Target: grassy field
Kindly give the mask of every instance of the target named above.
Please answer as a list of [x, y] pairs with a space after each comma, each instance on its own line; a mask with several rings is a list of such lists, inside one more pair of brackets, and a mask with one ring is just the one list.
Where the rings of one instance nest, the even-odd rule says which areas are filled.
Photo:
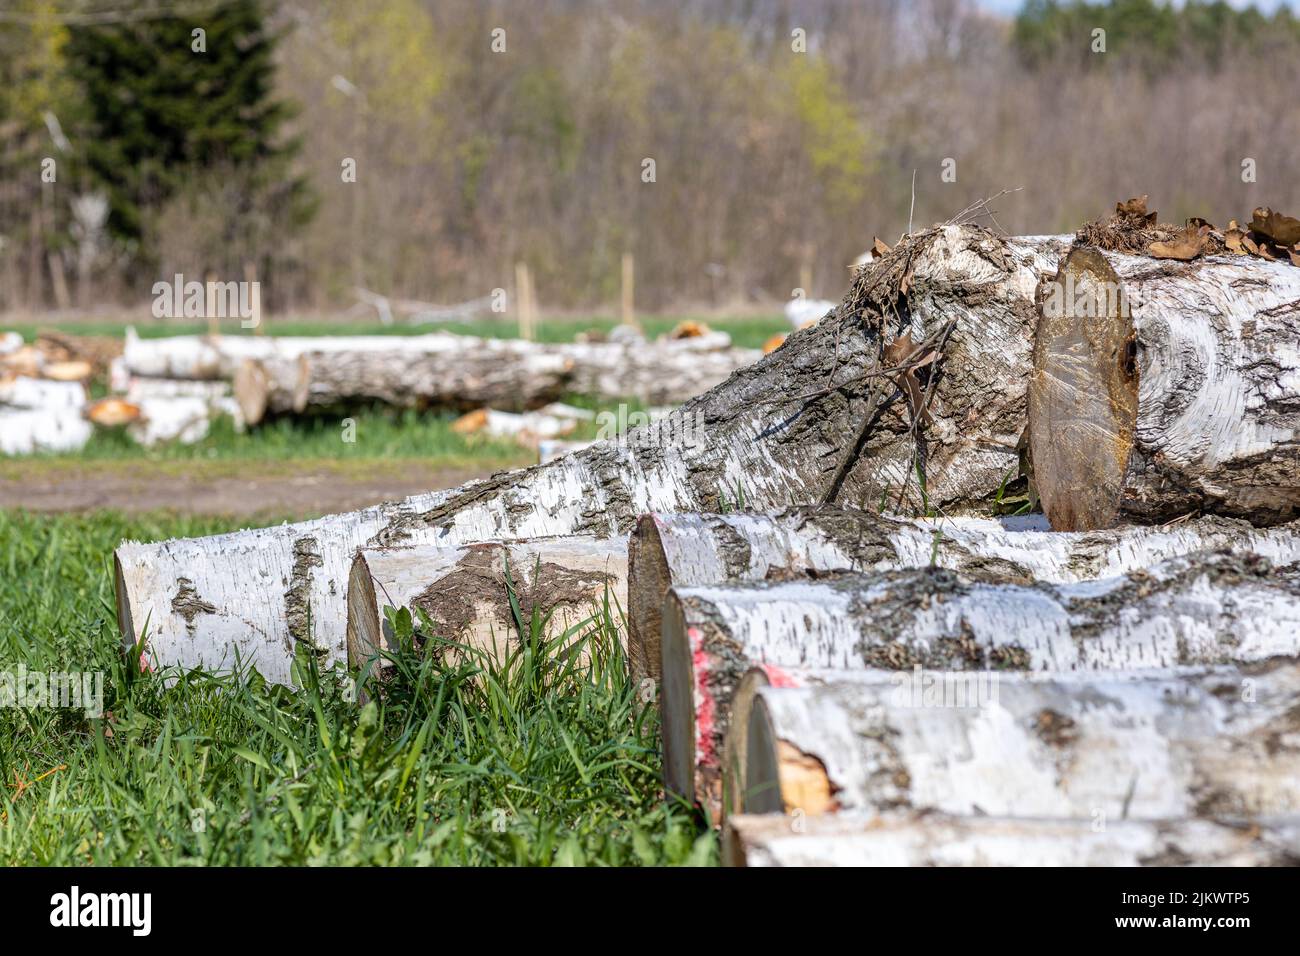
[[[418, 325], [405, 324], [381, 325], [375, 320], [326, 319], [289, 316], [267, 320], [265, 330], [268, 334], [300, 336], [327, 335], [411, 335], [439, 331], [499, 338], [518, 338], [518, 324], [511, 318]], [[109, 316], [101, 318], [59, 318], [37, 324], [19, 317], [8, 323], [0, 318], [0, 329], [20, 332], [29, 341], [40, 331], [53, 328], [68, 333], [122, 337], [127, 326], [133, 326], [143, 338], [207, 333], [207, 322], [158, 321], [142, 309], [138, 315]], [[687, 315], [669, 316], [642, 316], [639, 320], [647, 336], [652, 338], [668, 332], [681, 322], [689, 320], [702, 322], [716, 330], [729, 332], [736, 347], [759, 348], [776, 332], [789, 330], [790, 326], [782, 315], [774, 313], [737, 318], [723, 318]], [[608, 331], [620, 323], [616, 316], [595, 315], [548, 318], [537, 323], [537, 340], [548, 342], [572, 341], [577, 333], [594, 330]], [[222, 323], [222, 334], [252, 334], [233, 319]]]
[[319, 673], [309, 658], [299, 661], [300, 691], [192, 672], [171, 683], [128, 664], [120, 652], [114, 621], [108, 555], [121, 537], [157, 538], [225, 531], [222, 521], [167, 516], [126, 519], [111, 513], [53, 518], [0, 513], [0, 672], [97, 672], [103, 675], [103, 718], [88, 718], [80, 709], [0, 706], [0, 863], [13, 864], [708, 864], [717, 858], [713, 838], [685, 811], [661, 800], [656, 718], [627, 677], [616, 634], [622, 622], [617, 608], [600, 608], [580, 630], [593, 664], [580, 668], [535, 637], [538, 622], [520, 621], [520, 651], [505, 664], [442, 662], [437, 637], [415, 633], [394, 660], [394, 676], [376, 701], [358, 707], [345, 674]]
[[346, 441], [339, 418], [279, 419], [244, 433], [237, 432], [229, 418], [217, 417], [205, 438], [190, 445], [173, 442], [146, 449], [131, 439], [123, 429], [97, 429], [82, 450], [69, 453], [42, 453], [19, 457], [0, 458], [0, 470], [6, 466], [21, 470], [25, 463], [82, 462], [151, 462], [175, 473], [195, 461], [259, 462], [330, 463], [381, 461], [394, 468], [409, 460], [446, 466], [516, 467], [536, 458], [511, 440], [459, 434], [450, 429], [455, 415], [377, 409], [353, 413], [353, 441]]
[[[687, 808], [665, 804], [661, 793], [657, 717], [628, 679], [620, 648], [621, 611], [606, 606], [568, 637], [586, 642], [588, 667], [539, 640], [537, 621], [516, 621], [519, 652], [507, 662], [445, 663], [440, 639], [417, 625], [394, 662], [392, 678], [372, 703], [358, 705], [347, 673], [319, 673], [311, 659], [299, 660], [299, 691], [199, 672], [165, 678], [134, 667], [121, 652], [116, 630], [110, 568], [112, 550], [122, 538], [149, 540], [217, 533], [249, 524], [244, 518], [104, 511], [44, 516], [0, 509], [0, 863], [13, 864], [606, 864], [613, 865], [712, 864], [717, 856], [714, 837]], [[310, 471], [351, 476], [435, 467], [493, 470], [530, 463], [536, 456], [510, 442], [462, 436], [450, 429], [454, 416], [377, 410], [356, 413], [355, 442], [345, 442], [336, 420], [278, 421], [243, 435], [222, 419], [202, 442], [143, 450], [123, 434], [101, 430], [79, 453], [0, 459], [0, 477], [19, 489], [77, 473], [92, 483], [128, 471], [157, 483]], [[27, 674], [99, 674], [103, 716], [11, 698]], [[273, 325], [278, 334], [411, 333], [427, 328], [282, 322]], [[777, 317], [711, 323], [732, 333], [738, 345], [757, 346], [785, 324]], [[542, 338], [569, 339], [580, 329], [613, 326], [613, 318], [542, 323]], [[122, 324], [52, 323], [67, 332], [121, 335]], [[480, 334], [514, 334], [509, 322], [450, 328]], [[145, 335], [204, 331], [170, 324], [140, 327]], [[660, 334], [679, 320], [645, 320], [648, 333]], [[595, 425], [584, 425], [574, 437], [594, 437]]]

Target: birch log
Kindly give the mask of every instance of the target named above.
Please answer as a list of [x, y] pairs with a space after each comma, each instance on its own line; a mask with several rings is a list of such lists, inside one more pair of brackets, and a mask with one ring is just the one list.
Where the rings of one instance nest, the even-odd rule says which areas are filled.
[[518, 542], [481, 542], [458, 547], [434, 546], [360, 550], [353, 562], [347, 588], [347, 641], [349, 664], [359, 668], [383, 649], [391, 650], [392, 635], [384, 615], [384, 608], [418, 608], [428, 615], [436, 636], [502, 656], [517, 635], [507, 582], [511, 581], [521, 619], [527, 624], [537, 611], [546, 623], [545, 635], [552, 640], [600, 612], [607, 602], [615, 616], [626, 601], [626, 542], [619, 538], [574, 537]]
[[791, 509], [775, 514], [654, 514], [641, 517], [629, 544], [629, 656], [635, 675], [660, 676], [660, 637], [664, 598], [671, 587], [730, 582], [748, 582], [835, 570], [885, 570], [934, 565], [950, 569], [995, 572], [1012, 581], [1061, 583], [1105, 577], [1143, 568], [1163, 559], [1204, 550], [1231, 549], [1239, 553], [1256, 553], [1281, 564], [1300, 559], [1300, 525], [1274, 531], [1256, 529], [1245, 522], [1210, 518], [1166, 528], [1137, 526], [1083, 535], [1024, 529], [1025, 518], [902, 520], [858, 509], [824, 507]]
[[1300, 665], [1290, 661], [1196, 674], [1138, 678], [1113, 675], [1069, 682], [1006, 674], [895, 675], [888, 682], [866, 679], [799, 688], [762, 687], [751, 710], [744, 805], [746, 812], [770, 813], [800, 810], [807, 816], [840, 811], [935, 810], [947, 813], [1102, 820], [1256, 816], [1296, 813], [1300, 802]]
[[651, 404], [679, 404], [702, 394], [725, 380], [734, 372], [757, 361], [763, 353], [755, 349], [705, 347], [701, 339], [686, 338], [627, 345], [596, 343], [551, 346], [573, 363], [571, 392], [609, 398], [633, 398]]
[[58, 381], [19, 376], [6, 381], [0, 381], [0, 405], [37, 410], [70, 409], [80, 410], [86, 401], [85, 387], [77, 381]]
[[1036, 486], [1055, 529], [1070, 530], [1107, 527], [1121, 514], [1156, 520], [1198, 511], [1230, 514], [1263, 524], [1289, 520], [1300, 513], [1300, 272], [1292, 266], [1248, 256], [1202, 258], [1189, 262], [1159, 261], [1080, 248], [1073, 250], [1054, 277], [1043, 286], [1029, 397], [1029, 443]]
[[723, 843], [724, 865], [757, 867], [866, 866], [952, 867], [956, 866], [1119, 867], [1154, 866], [1294, 866], [1300, 863], [1300, 816], [1287, 816], [1229, 822], [1196, 819], [1107, 821], [1103, 829], [1090, 820], [1008, 818], [907, 813], [887, 815], [840, 814], [799, 820], [797, 828], [788, 817], [772, 815], [743, 815], [730, 818]]
[[751, 667], [791, 668], [982, 669], [1066, 672], [1237, 663], [1300, 654], [1300, 562], [1278, 568], [1258, 557], [1215, 553], [1170, 559], [1151, 568], [1102, 580], [1061, 585], [1008, 583], [997, 573], [932, 569], [838, 575], [820, 580], [674, 588], [666, 600], [663, 625], [663, 674], [660, 694], [666, 787], [688, 801], [700, 800], [718, 820], [723, 807], [721, 768], [736, 687]]
[[94, 427], [83, 418], [80, 407], [20, 408], [0, 406], [0, 454], [12, 455], [46, 452], [75, 451], [81, 449], [91, 437]]
[[291, 355], [244, 359], [235, 375], [236, 394], [251, 424], [256, 424], [267, 413], [301, 413], [311, 409], [334, 408], [362, 402], [378, 402], [401, 408], [442, 408], [462, 411], [485, 406], [507, 410], [537, 409], [572, 389], [573, 360], [558, 351], [524, 341], [444, 335], [436, 338], [447, 347], [433, 350], [429, 342], [408, 350], [403, 341], [388, 337], [388, 349], [349, 351], [310, 349]]
[[196, 335], [143, 339], [131, 328], [127, 328], [122, 359], [125, 369], [133, 375], [161, 379], [232, 380], [241, 363], [248, 359], [258, 360], [295, 359], [307, 353], [355, 354], [372, 352], [443, 353], [471, 350], [484, 340], [475, 337], [438, 333], [397, 338], [382, 335], [301, 337], [244, 335]]
[[282, 413], [369, 399], [404, 407], [442, 406], [467, 409], [486, 405], [506, 409], [525, 409], [540, 406], [568, 391], [608, 398], [634, 398], [653, 404], [677, 404], [696, 397], [762, 356], [758, 350], [719, 347], [727, 338], [676, 339], [653, 342], [550, 344], [439, 333], [418, 336], [288, 337], [256, 336], [183, 336], [144, 340], [128, 329], [123, 359], [126, 369], [134, 375], [162, 378], [240, 380], [239, 393], [247, 414], [263, 402], [265, 410]]
[[[329, 661], [345, 661], [346, 580], [354, 553], [361, 546], [457, 544], [484, 540], [576, 535], [605, 537], [628, 534], [638, 516], [649, 511], [717, 511], [740, 490], [747, 506], [766, 510], [819, 501], [832, 490], [840, 500], [879, 503], [887, 474], [911, 474], [912, 442], [906, 414], [883, 415], [868, 459], [859, 455], [858, 440], [874, 399], [867, 384], [885, 345], [901, 331], [900, 304], [917, 336], [955, 318], [945, 351], [977, 366], [983, 393], [970, 378], [935, 385], [932, 417], [950, 426], [928, 454], [929, 465], [945, 475], [930, 482], [930, 501], [947, 508], [974, 504], [995, 492], [1015, 454], [1025, 403], [1005, 394], [1028, 368], [1029, 300], [1045, 242], [1017, 243], [968, 226], [946, 228], [905, 243], [860, 275], [840, 310], [673, 414], [550, 463], [393, 504], [277, 528], [149, 545], [126, 542], [116, 552], [119, 621], [126, 640], [139, 641], [147, 620], [151, 643], [167, 650], [158, 663], [228, 658], [234, 643], [251, 640], [281, 660], [298, 640], [308, 642]], [[274, 672], [287, 681], [287, 667]]]

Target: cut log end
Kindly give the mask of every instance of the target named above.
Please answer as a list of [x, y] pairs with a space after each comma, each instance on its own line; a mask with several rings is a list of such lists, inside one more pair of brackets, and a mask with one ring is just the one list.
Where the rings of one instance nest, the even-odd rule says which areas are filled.
[[778, 743], [767, 708], [760, 699], [756, 699], [751, 707], [747, 732], [746, 769], [741, 805], [744, 812], [758, 814], [779, 814], [785, 812], [786, 807], [782, 797]]
[[133, 648], [136, 641], [136, 634], [130, 602], [130, 591], [126, 583], [122, 563], [119, 555], [115, 551], [114, 556], [114, 585], [119, 633], [123, 642], [124, 649], [129, 651]]
[[[695, 749], [696, 725], [693, 702], [695, 677], [686, 615], [676, 596], [670, 594], [663, 601], [661, 607], [662, 621], [661, 728], [663, 747], [665, 787], [669, 793], [678, 796], [690, 806], [696, 800], [695, 773]], [[630, 596], [630, 602], [637, 600]]]
[[766, 704], [760, 695], [754, 699], [750, 711], [746, 745], [746, 774], [741, 808], [747, 813], [791, 813], [809, 817], [818, 817], [838, 810], [833, 787], [824, 765], [816, 756], [805, 753], [789, 742], [778, 737]]
[[377, 656], [383, 645], [382, 623], [379, 617], [378, 606], [371, 573], [363, 554], [359, 553], [354, 559], [349, 573], [347, 603], [346, 641], [349, 668], [360, 669]]
[[260, 423], [267, 412], [270, 389], [270, 379], [262, 363], [256, 359], [248, 358], [241, 362], [234, 376], [233, 389], [236, 400], [240, 408], [246, 424], [251, 427]]
[[732, 699], [731, 713], [724, 750], [722, 787], [723, 791], [723, 809], [726, 816], [743, 812], [747, 774], [750, 720], [757, 694], [762, 687], [769, 686], [770, 680], [766, 671], [760, 666], [749, 670], [739, 684]]
[[628, 559], [629, 579], [628, 609], [629, 631], [628, 640], [629, 664], [633, 678], [639, 680], [648, 677], [657, 681], [661, 675], [661, 633], [664, 602], [672, 583], [670, 571], [659, 532], [653, 514], [640, 517], [635, 533], [630, 538]]
[[1054, 530], [1085, 531], [1111, 527], [1117, 522], [1137, 420], [1138, 380], [1133, 322], [1119, 277], [1099, 250], [1078, 246], [1070, 252], [1041, 294], [1028, 396], [1029, 436], [1035, 487]]

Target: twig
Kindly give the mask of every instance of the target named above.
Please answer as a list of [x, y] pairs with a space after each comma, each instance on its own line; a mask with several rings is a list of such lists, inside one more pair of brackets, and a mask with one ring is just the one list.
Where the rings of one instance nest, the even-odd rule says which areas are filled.
[[909, 209], [909, 216], [908, 235], [912, 235], [913, 221], [913, 215], [914, 211], [916, 190], [915, 191], [916, 181], [916, 168], [913, 172], [911, 191], [911, 203]]
[[[1024, 187], [1016, 187], [1012, 189], [1004, 189], [992, 196], [980, 199], [966, 207], [953, 217], [946, 221], [944, 225], [960, 225], [968, 223], [983, 216], [989, 216], [997, 225], [997, 221], [988, 205], [1005, 195], [1021, 191]], [[999, 223], [998, 228], [1002, 229]]]

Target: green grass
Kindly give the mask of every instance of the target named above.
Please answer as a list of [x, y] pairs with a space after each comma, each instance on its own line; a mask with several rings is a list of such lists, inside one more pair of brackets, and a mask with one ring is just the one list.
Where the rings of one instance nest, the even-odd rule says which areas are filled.
[[350, 433], [355, 441], [345, 441], [344, 419], [329, 417], [275, 420], [243, 433], [236, 432], [230, 418], [217, 417], [204, 440], [188, 445], [172, 442], [146, 450], [129, 437], [123, 428], [97, 429], [82, 450], [74, 453], [41, 453], [22, 457], [29, 460], [190, 462], [197, 460], [219, 460], [273, 462], [295, 461], [418, 460], [430, 466], [489, 468], [515, 466], [535, 460], [534, 456], [510, 440], [461, 435], [450, 429], [455, 415], [379, 409], [352, 413]]
[[[440, 331], [499, 338], [518, 338], [518, 325], [512, 318], [420, 325], [396, 324], [385, 327], [373, 319], [368, 321], [286, 318], [268, 319], [265, 330], [270, 334], [301, 336], [330, 335], [409, 335]], [[207, 322], [158, 321], [142, 310], [139, 317], [114, 317], [103, 321], [58, 319], [38, 325], [31, 323], [4, 324], [3, 328], [20, 332], [30, 341], [41, 330], [56, 329], [67, 333], [121, 337], [129, 324], [144, 338], [207, 333]], [[639, 321], [648, 336], [653, 337], [666, 333], [684, 320], [702, 321], [715, 330], [728, 332], [736, 346], [758, 348], [777, 331], [789, 331], [789, 324], [781, 315], [775, 314], [728, 318], [690, 316], [642, 316]], [[570, 341], [580, 332], [596, 329], [608, 331], [620, 323], [616, 316], [595, 315], [591, 316], [549, 318], [538, 323], [537, 340], [548, 342]], [[223, 334], [254, 334], [249, 330], [242, 329], [236, 319], [223, 323]]]
[[442, 641], [400, 616], [402, 643], [382, 692], [362, 707], [355, 702], [348, 674], [319, 671], [308, 657], [298, 660], [299, 691], [192, 671], [172, 681], [139, 670], [120, 653], [115, 630], [108, 557], [119, 539], [215, 533], [234, 523], [194, 518], [125, 518], [112, 514], [47, 518], [0, 513], [0, 672], [100, 671], [104, 676], [104, 720], [70, 709], [0, 707], [0, 863], [13, 864], [249, 864], [699, 864], [716, 860], [715, 840], [686, 812], [661, 800], [656, 718], [626, 674], [618, 640], [619, 612], [606, 606], [568, 636], [585, 641], [587, 665], [538, 638], [541, 621], [516, 621], [523, 637], [509, 661], [449, 663]]

